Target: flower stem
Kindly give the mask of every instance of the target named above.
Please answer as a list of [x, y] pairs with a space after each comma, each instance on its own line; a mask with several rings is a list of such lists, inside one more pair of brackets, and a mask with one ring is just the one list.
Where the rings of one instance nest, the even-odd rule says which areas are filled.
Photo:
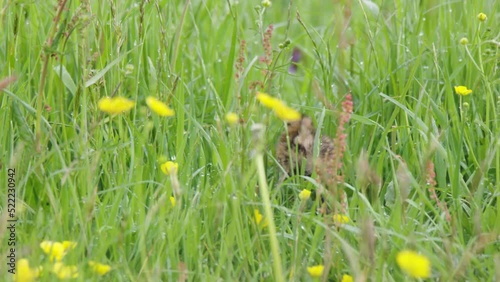
[[256, 155], [256, 160], [259, 182], [259, 189], [264, 206], [265, 215], [268, 220], [268, 224], [273, 261], [273, 264], [275, 280], [279, 282], [284, 281], [280, 256], [280, 252], [277, 238], [276, 233], [276, 227], [274, 221], [273, 213], [271, 207], [270, 197], [269, 190], [267, 184], [265, 171], [264, 166], [263, 158], [263, 154], [260, 150]]

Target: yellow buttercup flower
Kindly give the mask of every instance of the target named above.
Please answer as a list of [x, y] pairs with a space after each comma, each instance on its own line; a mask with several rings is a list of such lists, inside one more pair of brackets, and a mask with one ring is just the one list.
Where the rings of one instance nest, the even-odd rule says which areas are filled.
[[235, 125], [236, 124], [239, 122], [239, 118], [237, 114], [232, 112], [230, 112], [226, 114], [225, 118], [227, 122], [231, 125]]
[[52, 272], [56, 274], [59, 279], [77, 278], [79, 275], [77, 267], [73, 265], [67, 266], [60, 262], [56, 262], [53, 267]]
[[45, 253], [48, 254], [51, 262], [55, 260], [60, 262], [65, 254], [65, 251], [63, 245], [59, 242], [43, 241], [40, 245], [40, 246]]
[[89, 261], [88, 264], [93, 272], [94, 272], [102, 276], [103, 275], [107, 274], [111, 269], [111, 268], [109, 265], [103, 264], [93, 261]]
[[27, 259], [20, 259], [17, 263], [16, 267], [16, 271], [13, 280], [16, 282], [28, 282], [35, 281], [35, 278], [39, 277], [42, 267], [41, 267], [34, 269], [30, 268], [29, 263]]
[[341, 282], [353, 282], [353, 277], [349, 275], [345, 274], [342, 276], [342, 278]]
[[401, 269], [411, 276], [415, 278], [426, 278], [430, 277], [431, 271], [431, 264], [428, 258], [413, 251], [409, 250], [406, 250], [398, 253], [396, 259], [397, 263]]
[[464, 37], [460, 39], [459, 42], [461, 45], [467, 45], [469, 42], [467, 38], [465, 37]]
[[173, 162], [171, 161], [167, 161], [161, 165], [161, 169], [166, 175], [177, 174], [178, 168], [178, 163]]
[[300, 120], [301, 116], [301, 114], [297, 111], [283, 104], [279, 104], [275, 106], [274, 111], [277, 116], [282, 120], [288, 122], [296, 121]]
[[279, 118], [284, 121], [290, 122], [291, 121], [298, 121], [301, 117], [300, 113], [293, 109], [285, 105], [282, 101], [267, 94], [258, 91], [256, 96], [260, 103], [264, 106], [273, 110], [278, 117]]
[[487, 15], [483, 13], [479, 13], [477, 16], [477, 19], [482, 22], [486, 21], [487, 19]]
[[466, 96], [472, 93], [472, 90], [469, 89], [465, 86], [456, 86], [454, 87], [456, 94], [464, 96]]
[[170, 196], [170, 202], [172, 207], [175, 207], [176, 203], [176, 199], [172, 196]]
[[268, 225], [268, 220], [262, 215], [258, 209], [254, 209], [254, 220], [257, 225], [262, 228], [267, 227]]
[[349, 217], [348, 217], [345, 215], [339, 214], [335, 214], [334, 216], [333, 214], [333, 219], [334, 223], [338, 224], [341, 225], [339, 224], [344, 224], [349, 222]]
[[311, 191], [306, 189], [303, 189], [299, 194], [299, 198], [304, 201], [310, 198], [311, 194]]
[[265, 93], [261, 92], [257, 92], [256, 97], [262, 105], [268, 108], [273, 109], [278, 105], [280, 105], [283, 103], [278, 99], [273, 97]]
[[67, 250], [74, 249], [77, 245], [77, 243], [72, 241], [63, 241], [62, 244], [64, 249]]
[[105, 97], [99, 100], [98, 105], [98, 107], [100, 110], [109, 114], [117, 114], [126, 112], [130, 110], [134, 107], [135, 103], [132, 101], [126, 98], [118, 96], [111, 98], [109, 97]]
[[318, 278], [322, 276], [324, 268], [324, 266], [322, 265], [317, 265], [315, 266], [307, 267], [307, 270], [310, 275], [314, 278]]
[[175, 112], [174, 110], [170, 108], [164, 103], [157, 99], [152, 96], [150, 96], [146, 98], [146, 103], [149, 108], [154, 112], [159, 115], [165, 117], [174, 116]]
[[40, 246], [45, 253], [48, 254], [51, 262], [56, 261], [61, 261], [69, 249], [74, 249], [78, 243], [70, 241], [57, 242], [47, 241], [43, 241], [40, 245]]

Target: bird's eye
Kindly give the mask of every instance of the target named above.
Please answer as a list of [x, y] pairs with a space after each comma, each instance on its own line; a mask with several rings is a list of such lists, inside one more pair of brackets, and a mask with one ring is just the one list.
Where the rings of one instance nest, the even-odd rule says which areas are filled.
[[306, 148], [301, 144], [297, 144], [298, 152], [305, 154], [307, 153]]

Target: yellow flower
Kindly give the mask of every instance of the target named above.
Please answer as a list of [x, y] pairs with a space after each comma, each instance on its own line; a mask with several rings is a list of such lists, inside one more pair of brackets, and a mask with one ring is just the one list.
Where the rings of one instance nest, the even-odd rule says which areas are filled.
[[109, 97], [105, 97], [99, 100], [98, 105], [98, 107], [100, 110], [109, 114], [116, 114], [126, 112], [130, 110], [134, 107], [135, 103], [132, 101], [128, 99], [123, 97], [118, 96], [116, 97], [111, 98]]
[[461, 45], [467, 45], [469, 42], [467, 38], [465, 37], [464, 37], [460, 39], [459, 42]]
[[88, 264], [93, 272], [94, 272], [102, 276], [109, 272], [111, 269], [111, 267], [109, 265], [103, 264], [93, 261], [89, 261]]
[[456, 94], [464, 96], [466, 96], [472, 93], [472, 90], [469, 89], [465, 86], [456, 86], [454, 87]]
[[431, 266], [430, 262], [428, 258], [413, 251], [405, 250], [406, 251], [399, 252], [396, 257], [397, 263], [399, 267], [411, 276], [415, 278], [426, 278], [430, 277], [431, 271]]
[[353, 282], [353, 277], [349, 275], [345, 274], [344, 274], [342, 278], [341, 282]]
[[257, 100], [259, 100], [261, 104], [268, 108], [272, 109], [275, 113], [281, 120], [290, 122], [291, 121], [298, 121], [301, 117], [300, 113], [293, 109], [285, 105], [280, 99], [274, 98], [267, 94], [261, 92], [257, 92]]
[[56, 261], [60, 261], [63, 257], [65, 255], [65, 251], [63, 245], [59, 242], [43, 241], [40, 245], [40, 246], [45, 253], [49, 255], [51, 263], [55, 259]]
[[161, 169], [166, 175], [177, 174], [178, 168], [178, 163], [172, 162], [173, 161], [168, 161], [161, 165]]
[[345, 215], [340, 214], [337, 214], [333, 215], [333, 220], [335, 224], [344, 224], [349, 222], [349, 217], [348, 217]]
[[74, 249], [77, 245], [77, 243], [72, 241], [63, 241], [62, 244], [65, 251], [70, 249]]
[[52, 272], [56, 274], [59, 279], [77, 278], [79, 276], [77, 267], [73, 265], [69, 266], [65, 266], [62, 262], [56, 262], [53, 267]]
[[55, 260], [57, 261], [61, 261], [69, 249], [73, 249], [75, 248], [77, 244], [76, 242], [66, 241], [61, 242], [43, 241], [40, 245], [40, 246], [44, 252], [50, 256], [50, 260], [51, 262]]
[[310, 198], [311, 192], [310, 190], [304, 189], [299, 193], [299, 198], [304, 201]]
[[227, 122], [231, 125], [235, 125], [236, 124], [239, 122], [239, 118], [237, 114], [232, 112], [230, 112], [226, 114], [225, 118]]
[[487, 15], [483, 13], [479, 13], [477, 16], [477, 19], [482, 22], [486, 21], [487, 19]]
[[262, 215], [258, 209], [254, 209], [254, 220], [255, 222], [258, 226], [263, 228], [268, 226], [268, 222], [266, 218]]
[[308, 273], [314, 278], [318, 278], [321, 277], [324, 269], [324, 266], [322, 265], [318, 265], [314, 266], [308, 267], [307, 268]]
[[27, 259], [20, 259], [17, 263], [16, 267], [16, 271], [14, 277], [14, 281], [19, 282], [28, 282], [35, 281], [35, 278], [39, 277], [42, 267], [35, 269], [30, 268], [29, 263]]
[[146, 103], [151, 110], [157, 114], [161, 116], [169, 117], [170, 116], [174, 116], [175, 113], [173, 109], [169, 108], [166, 104], [155, 98], [151, 96], [150, 96], [146, 98]]
[[256, 97], [262, 105], [268, 108], [273, 109], [278, 105], [282, 105], [282, 102], [278, 99], [271, 96], [265, 93], [261, 92], [257, 92]]
[[296, 121], [300, 120], [301, 116], [301, 114], [295, 110], [281, 103], [275, 106], [274, 109], [275, 114], [282, 120], [288, 122]]
[[176, 201], [176, 199], [172, 196], [170, 196], [170, 202], [172, 207], [175, 207]]

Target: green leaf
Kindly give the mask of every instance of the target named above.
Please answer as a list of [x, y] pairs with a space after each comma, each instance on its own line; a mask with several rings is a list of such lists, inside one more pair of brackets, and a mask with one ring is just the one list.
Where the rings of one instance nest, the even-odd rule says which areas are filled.
[[12, 116], [14, 123], [17, 127], [18, 128], [19, 136], [21, 139], [27, 142], [33, 142], [34, 136], [33, 132], [30, 129], [27, 122], [18, 105], [16, 101], [12, 101]]
[[63, 83], [73, 96], [74, 96], [77, 90], [77, 87], [71, 76], [64, 66], [60, 65], [58, 65], [53, 68], [57, 75], [59, 76]]
[[103, 69], [100, 71], [94, 76], [85, 82], [84, 86], [86, 88], [94, 84], [108, 72], [111, 68], [117, 64], [127, 55], [140, 45], [137, 45], [137, 46], [123, 54], [114, 60]]

